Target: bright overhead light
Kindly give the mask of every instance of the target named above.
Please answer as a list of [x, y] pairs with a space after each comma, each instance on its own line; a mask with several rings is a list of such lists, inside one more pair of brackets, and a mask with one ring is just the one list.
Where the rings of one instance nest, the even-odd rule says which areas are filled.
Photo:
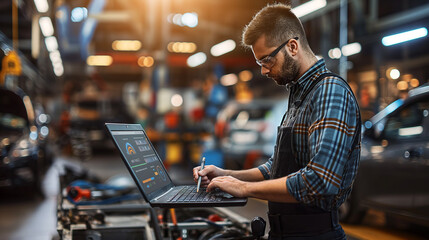
[[428, 30], [424, 27], [416, 29], [388, 36], [382, 38], [382, 44], [385, 46], [389, 46], [393, 45], [412, 40], [420, 38], [427, 36], [428, 32]]
[[46, 13], [49, 9], [49, 5], [47, 0], [34, 0], [35, 5], [38, 12], [41, 13]]
[[341, 48], [341, 51], [344, 56], [350, 56], [361, 52], [361, 44], [357, 42], [353, 43], [351, 43], [346, 45]]
[[190, 56], [187, 60], [187, 62], [188, 66], [193, 67], [199, 66], [200, 65], [204, 63], [207, 59], [207, 57], [205, 53], [201, 52], [195, 54]]
[[234, 50], [236, 46], [236, 44], [234, 40], [230, 39], [228, 40], [226, 40], [213, 46], [210, 51], [213, 56], [219, 56], [225, 54]]
[[197, 47], [195, 43], [191, 42], [170, 42], [167, 47], [167, 48], [169, 52], [180, 53], [192, 53], [196, 51]]
[[394, 80], [398, 79], [400, 76], [401, 75], [399, 70], [395, 68], [391, 67], [393, 68], [389, 68], [387, 71], [387, 76]]
[[50, 53], [49, 54], [50, 59], [53, 64], [56, 63], [62, 63], [62, 61], [60, 53], [57, 49], [56, 51], [54, 51]]
[[71, 12], [71, 21], [74, 22], [80, 22], [85, 19], [86, 19], [88, 15], [88, 11], [87, 8], [83, 7], [75, 7]]
[[87, 58], [87, 64], [90, 66], [109, 66], [112, 64], [113, 60], [113, 59], [111, 56], [107, 55], [92, 55]]
[[141, 46], [141, 42], [138, 40], [116, 40], [112, 42], [112, 49], [118, 51], [136, 51], [140, 50]]
[[54, 30], [52, 22], [50, 18], [51, 17], [42, 17], [39, 19], [39, 23], [43, 36], [45, 37], [52, 36], [54, 34]]
[[57, 64], [53, 64], [53, 66], [54, 74], [59, 77], [63, 75], [64, 71], [64, 68], [62, 63], [55, 63]]
[[198, 15], [195, 13], [184, 13], [181, 18], [181, 22], [186, 26], [193, 28], [197, 26], [198, 24]]
[[57, 50], [58, 50], [58, 43], [56, 37], [52, 36], [48, 37], [46, 37], [45, 40], [46, 47], [49, 52], [53, 52]]
[[328, 52], [328, 56], [332, 59], [338, 59], [340, 58], [342, 54], [340, 49], [338, 48], [333, 48], [335, 49], [330, 49]]
[[220, 82], [223, 86], [231, 86], [237, 83], [238, 82], [238, 78], [236, 74], [232, 73], [230, 74], [228, 74], [221, 77]]
[[318, 10], [326, 6], [326, 0], [312, 0], [308, 2], [307, 2], [292, 9], [292, 12], [299, 18]]

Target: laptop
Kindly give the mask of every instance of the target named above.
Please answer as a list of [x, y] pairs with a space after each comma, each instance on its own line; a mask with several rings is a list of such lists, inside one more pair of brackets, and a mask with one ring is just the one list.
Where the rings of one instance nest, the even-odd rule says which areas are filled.
[[213, 207], [242, 206], [247, 203], [247, 198], [238, 198], [224, 192], [218, 190], [207, 193], [205, 188], [201, 188], [197, 194], [196, 189], [196, 185], [182, 185], [178, 186], [173, 183], [160, 158], [141, 125], [139, 124], [128, 124], [106, 123], [105, 125], [116, 146], [119, 150], [122, 158], [127, 168], [144, 198], [152, 207], [170, 208], [191, 207]]

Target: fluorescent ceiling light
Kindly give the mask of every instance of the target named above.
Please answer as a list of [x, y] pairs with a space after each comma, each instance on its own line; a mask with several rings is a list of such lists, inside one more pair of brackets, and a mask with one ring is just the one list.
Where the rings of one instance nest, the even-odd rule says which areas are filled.
[[112, 64], [113, 60], [114, 59], [110, 56], [106, 55], [92, 55], [87, 58], [87, 64], [91, 66], [109, 66]]
[[326, 0], [312, 0], [308, 2], [307, 2], [292, 9], [292, 12], [299, 18], [311, 13], [322, 8], [326, 6]]
[[427, 36], [428, 32], [428, 31], [425, 27], [421, 27], [423, 28], [420, 28], [404, 32], [388, 36], [382, 38], [382, 44], [385, 46], [389, 46], [393, 45], [423, 37]]
[[140, 50], [141, 46], [141, 42], [138, 40], [114, 40], [112, 44], [112, 49], [118, 51], [136, 51]]
[[34, 0], [35, 5], [38, 12], [41, 13], [46, 13], [49, 9], [49, 5], [47, 0]]
[[58, 50], [58, 43], [56, 37], [52, 36], [48, 37], [46, 37], [45, 40], [46, 47], [49, 52], [53, 52], [57, 50]]
[[219, 56], [225, 54], [234, 50], [236, 46], [236, 45], [235, 41], [231, 39], [224, 41], [213, 46], [210, 51], [213, 56]]
[[200, 65], [204, 63], [207, 59], [207, 57], [205, 53], [201, 52], [195, 54], [190, 56], [187, 60], [187, 62], [188, 66], [193, 67], [199, 66]]
[[50, 18], [48, 17], [42, 17], [39, 19], [39, 23], [43, 36], [45, 37], [52, 36], [54, 34], [54, 30], [52, 22]]
[[346, 45], [341, 48], [342, 54], [345, 56], [350, 56], [358, 53], [361, 52], [361, 44], [357, 42], [353, 43], [351, 43]]

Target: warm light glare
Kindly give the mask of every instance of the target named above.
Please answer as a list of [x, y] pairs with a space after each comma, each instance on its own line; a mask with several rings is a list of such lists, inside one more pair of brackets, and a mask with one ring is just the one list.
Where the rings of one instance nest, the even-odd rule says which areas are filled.
[[350, 56], [361, 52], [361, 44], [356, 42], [355, 43], [351, 43], [346, 45], [341, 48], [341, 51], [344, 56]]
[[42, 17], [39, 19], [39, 23], [43, 36], [45, 37], [52, 36], [54, 34], [54, 30], [52, 22], [50, 18], [48, 17]]
[[237, 83], [238, 82], [238, 78], [236, 74], [230, 73], [232, 74], [228, 74], [221, 77], [220, 81], [222, 85], [227, 86], [231, 86]]
[[112, 44], [112, 49], [118, 51], [136, 51], [140, 50], [141, 46], [141, 42], [138, 40], [114, 40]]
[[322, 8], [326, 6], [326, 0], [312, 0], [308, 2], [307, 2], [292, 9], [292, 12], [299, 18], [311, 13]]
[[49, 9], [49, 5], [47, 0], [34, 0], [35, 5], [38, 12], [41, 13], [46, 13]]
[[407, 90], [408, 88], [408, 83], [405, 81], [399, 81], [397, 84], [397, 89], [401, 91]]
[[253, 76], [252, 72], [248, 70], [243, 70], [245, 71], [241, 71], [239, 74], [239, 79], [242, 81], [250, 81], [253, 77]]
[[341, 55], [341, 50], [339, 48], [336, 48], [329, 50], [328, 55], [331, 59], [338, 59], [340, 58], [342, 54]]
[[414, 78], [410, 80], [410, 85], [414, 88], [418, 87], [420, 84], [419, 80], [415, 78]]
[[199, 66], [205, 62], [206, 62], [207, 58], [206, 54], [202, 52], [200, 52], [190, 56], [187, 60], [187, 62], [188, 66], [193, 67]]
[[422, 27], [417, 29], [396, 34], [388, 36], [382, 38], [382, 44], [385, 46], [389, 46], [393, 45], [423, 37], [427, 36], [428, 32], [427, 28]]
[[183, 103], [183, 98], [180, 94], [176, 94], [172, 96], [171, 100], [171, 104], [175, 107], [180, 107]]
[[87, 64], [90, 66], [109, 66], [112, 64], [113, 60], [114, 59], [110, 56], [106, 55], [92, 55], [94, 56], [89, 56], [87, 59]]
[[234, 50], [236, 46], [236, 45], [235, 41], [231, 39], [224, 41], [213, 46], [210, 51], [213, 56], [219, 56], [225, 54]]
[[152, 67], [154, 65], [154, 61], [153, 57], [149, 56], [143, 56], [138, 59], [138, 65], [141, 67]]
[[167, 47], [167, 48], [169, 52], [180, 53], [192, 53], [196, 51], [197, 47], [195, 43], [189, 42], [170, 42]]
[[58, 50], [58, 43], [56, 37], [52, 36], [48, 37], [46, 37], [45, 40], [46, 47], [49, 52], [52, 52]]

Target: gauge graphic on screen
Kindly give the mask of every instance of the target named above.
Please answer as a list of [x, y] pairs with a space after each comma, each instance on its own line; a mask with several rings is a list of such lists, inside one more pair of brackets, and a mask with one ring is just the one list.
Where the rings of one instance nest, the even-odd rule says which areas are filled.
[[163, 181], [166, 181], [167, 180], [166, 175], [163, 169], [159, 166], [156, 167], [158, 174], [159, 172], [159, 175]]

